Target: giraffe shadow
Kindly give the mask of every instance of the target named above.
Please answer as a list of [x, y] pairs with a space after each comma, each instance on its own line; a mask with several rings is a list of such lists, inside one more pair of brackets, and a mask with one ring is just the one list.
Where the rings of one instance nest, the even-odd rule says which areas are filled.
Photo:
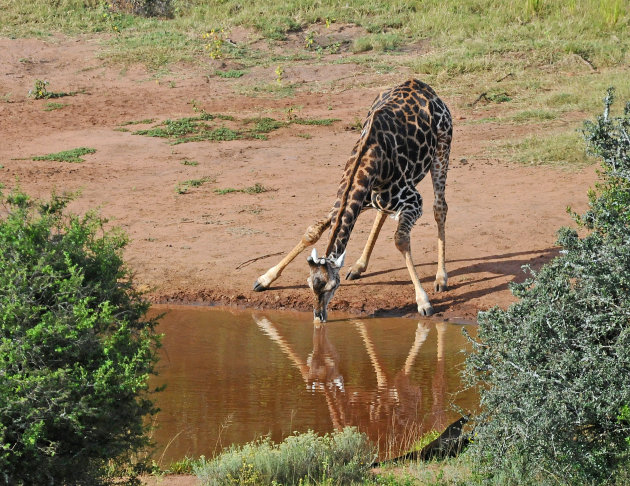
[[[461, 293], [457, 292], [435, 293], [432, 298], [432, 303], [436, 312], [442, 312], [454, 305], [459, 304], [497, 292], [507, 290], [510, 282], [521, 281], [527, 277], [521, 267], [528, 265], [536, 270], [559, 254], [559, 248], [553, 247], [548, 249], [508, 253], [477, 258], [450, 260], [446, 262], [449, 275], [449, 291], [478, 287], [477, 284], [499, 279], [501, 282], [494, 285]], [[365, 273], [360, 280], [350, 281], [343, 281], [343, 285], [351, 287], [356, 286], [368, 287], [381, 286], [411, 286], [410, 278], [391, 280], [377, 279], [373, 281], [366, 280], [406, 270], [406, 266]], [[421, 280], [426, 289], [431, 288], [434, 278], [433, 274], [428, 272], [427, 267], [435, 269], [437, 262], [424, 262], [414, 266], [426, 275]], [[405, 306], [395, 308], [396, 314], [402, 315], [416, 311], [418, 306], [414, 303]], [[273, 286], [272, 290], [289, 290], [309, 289], [305, 283], [300, 285]], [[394, 309], [386, 308], [376, 310], [375, 315], [387, 313], [389, 316]], [[463, 276], [470, 277], [453, 284], [453, 277]], [[468, 262], [475, 262], [468, 265], [457, 266]], [[504, 277], [509, 277], [509, 282], [504, 281]], [[478, 278], [474, 275], [483, 275]]]
[[[538, 259], [542, 259], [544, 264], [559, 254], [557, 248], [549, 248], [547, 249], [508, 253], [477, 258], [450, 260], [446, 260], [449, 277], [468, 273], [472, 270], [483, 271], [492, 271], [488, 267], [499, 269], [510, 266], [515, 266], [520, 270], [522, 265], [529, 264]], [[372, 277], [387, 274], [398, 271], [405, 270], [406, 266], [405, 267], [393, 268], [367, 273], [362, 276], [362, 278]], [[467, 267], [459, 267], [453, 270], [448, 270], [448, 266], [454, 264], [463, 262], [481, 262]], [[419, 263], [415, 265], [416, 268], [427, 267], [437, 267], [437, 261]], [[534, 255], [534, 257], [527, 259], [525, 258], [513, 260], [514, 257], [524, 257], [528, 255]], [[433, 278], [427, 277], [423, 280], [430, 280]], [[502, 273], [494, 271], [492, 273]], [[503, 262], [500, 260], [508, 260]]]
[[[520, 252], [484, 257], [477, 259], [463, 259], [447, 262], [447, 269], [449, 264], [471, 262], [476, 262], [471, 264], [457, 267], [449, 271], [449, 277], [483, 275], [478, 278], [473, 277], [453, 284], [449, 283], [449, 290], [445, 293], [434, 293], [432, 299], [434, 310], [438, 313], [442, 312], [453, 306], [497, 292], [508, 290], [510, 283], [522, 281], [527, 277], [522, 267], [527, 265], [536, 271], [543, 265], [548, 262], [559, 254], [559, 248], [549, 248], [542, 250]], [[417, 309], [415, 303], [411, 303], [405, 306], [396, 308], [396, 314], [402, 315], [415, 312]], [[376, 310], [375, 315], [386, 313], [390, 315], [393, 309], [384, 308]], [[429, 275], [421, 279], [423, 283], [430, 285], [433, 281], [433, 276]], [[501, 280], [495, 285], [485, 285], [481, 288], [477, 288], [479, 283], [490, 282], [494, 280]], [[371, 274], [365, 276], [386, 274], [397, 270], [392, 269]], [[385, 284], [408, 284], [408, 281], [394, 281]], [[466, 286], [474, 290], [453, 293], [452, 291], [465, 290]], [[365, 285], [382, 285], [382, 282], [370, 282]], [[437, 264], [435, 262], [417, 265], [417, 267]], [[404, 270], [404, 266], [398, 270]], [[506, 276], [509, 280], [505, 281]]]

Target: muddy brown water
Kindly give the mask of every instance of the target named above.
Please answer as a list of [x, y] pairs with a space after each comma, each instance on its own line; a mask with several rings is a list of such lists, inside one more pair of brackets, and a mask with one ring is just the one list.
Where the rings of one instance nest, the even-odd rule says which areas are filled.
[[427, 431], [443, 429], [459, 417], [454, 408], [473, 409], [478, 399], [471, 390], [463, 390], [460, 373], [468, 343], [462, 332], [463, 326], [476, 335], [476, 326], [400, 318], [340, 319], [315, 326], [311, 314], [295, 313], [238, 311], [196, 307], [173, 307], [155, 306], [152, 312], [166, 312], [158, 328], [164, 335], [158, 376], [152, 379], [152, 385], [168, 384], [166, 389], [155, 396], [160, 411], [155, 418], [157, 428], [152, 435], [157, 447], [153, 457], [163, 465], [184, 457], [213, 456], [231, 444], [241, 444], [268, 435], [276, 442], [295, 431], [313, 430], [323, 434], [350, 425], [358, 427], [378, 443], [381, 458], [398, 454]]

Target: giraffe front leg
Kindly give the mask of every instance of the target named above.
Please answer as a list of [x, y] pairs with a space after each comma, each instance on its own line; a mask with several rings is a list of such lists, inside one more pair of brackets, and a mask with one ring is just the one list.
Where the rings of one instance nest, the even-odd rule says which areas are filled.
[[379, 210], [376, 217], [365, 247], [361, 256], [351, 268], [346, 277], [347, 280], [354, 280], [360, 278], [361, 274], [367, 269], [370, 257], [377, 239], [386, 218], [386, 214]]
[[407, 268], [414, 286], [417, 306], [419, 314], [425, 316], [430, 316], [434, 314], [434, 310], [425, 291], [422, 286], [414, 265], [411, 253], [410, 244], [410, 232], [413, 225], [421, 213], [422, 209], [422, 202], [419, 194], [417, 194], [418, 204], [414, 206], [413, 210], [401, 215], [395, 235], [395, 243], [398, 250], [403, 254]]
[[325, 229], [329, 227], [331, 222], [331, 214], [327, 218], [319, 221], [308, 228], [304, 234], [300, 242], [276, 265], [272, 267], [264, 274], [259, 277], [255, 282], [253, 288], [254, 291], [263, 291], [268, 289], [271, 283], [277, 279], [288, 264], [292, 261], [306, 248], [314, 244], [318, 241]]

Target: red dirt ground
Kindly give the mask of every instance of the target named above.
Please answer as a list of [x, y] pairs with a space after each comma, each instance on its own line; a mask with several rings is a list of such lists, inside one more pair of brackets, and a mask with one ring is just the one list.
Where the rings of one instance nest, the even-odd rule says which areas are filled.
[[[252, 292], [254, 280], [281, 257], [264, 258], [238, 268], [245, 261], [292, 248], [308, 225], [325, 214], [333, 202], [342, 169], [359, 133], [348, 128], [363, 118], [376, 92], [405, 80], [407, 74], [374, 74], [354, 64], [298, 64], [285, 68], [284, 82], [301, 83], [293, 98], [251, 97], [234, 90], [235, 83], [245, 86], [261, 81], [275, 82], [274, 66], [254, 68], [238, 81], [206, 75], [208, 69], [178, 67], [171, 75], [157, 80], [140, 67], [125, 69], [106, 65], [97, 56], [99, 39], [84, 37], [72, 39], [57, 37], [45, 41], [33, 39], [0, 40], [0, 157], [0, 180], [8, 189], [17, 185], [35, 197], [46, 197], [52, 191], [82, 191], [70, 209], [78, 213], [97, 207], [112, 224], [122, 227], [132, 239], [124, 254], [140, 285], [154, 302], [184, 302], [268, 308], [309, 310], [311, 297], [305, 282], [307, 275], [306, 254], [297, 259], [267, 293]], [[523, 278], [522, 264], [537, 266], [554, 256], [555, 229], [571, 222], [564, 209], [569, 205], [579, 211], [586, 207], [586, 192], [596, 179], [594, 167], [572, 172], [553, 168], [509, 165], [484, 156], [484, 147], [495, 141], [520, 137], [532, 127], [491, 123], [469, 124], [476, 113], [460, 100], [445, 98], [454, 114], [455, 132], [448, 183], [447, 260], [450, 290], [437, 295], [431, 290], [436, 268], [437, 236], [433, 219], [430, 177], [419, 185], [425, 200], [425, 213], [412, 232], [412, 251], [422, 279], [440, 319], [474, 320], [478, 311], [497, 305], [504, 307], [513, 301], [507, 283]], [[292, 105], [303, 118], [340, 118], [331, 126], [293, 126], [270, 133], [268, 140], [209, 141], [171, 145], [163, 140], [113, 130], [122, 122], [152, 118], [158, 121], [194, 115], [190, 100], [211, 113], [229, 114], [241, 118], [269, 115], [282, 120]], [[393, 245], [394, 222], [386, 222], [369, 268], [361, 280], [343, 283], [331, 304], [331, 319], [339, 311], [363, 314], [414, 315], [414, 293], [402, 258]], [[75, 96], [51, 100], [68, 105], [56, 111], [44, 111], [46, 101], [26, 97], [36, 78], [50, 80], [50, 91], [81, 91]], [[31, 160], [30, 157], [84, 146], [97, 149], [81, 164]], [[360, 217], [348, 247], [347, 267], [359, 256], [374, 218], [369, 212]], [[215, 194], [214, 188], [243, 188], [257, 183], [275, 190], [259, 194]], [[206, 176], [217, 179], [185, 194], [175, 193], [177, 183]], [[184, 159], [199, 161], [197, 167], [181, 165]]]

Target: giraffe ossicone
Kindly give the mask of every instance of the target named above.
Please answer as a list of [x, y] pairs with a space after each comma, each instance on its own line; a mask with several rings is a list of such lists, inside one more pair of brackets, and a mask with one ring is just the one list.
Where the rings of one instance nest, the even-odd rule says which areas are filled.
[[395, 217], [397, 224], [394, 240], [396, 248], [402, 253], [415, 290], [418, 313], [427, 316], [432, 315], [434, 310], [416, 272], [411, 255], [410, 232], [422, 212], [422, 198], [415, 187], [430, 171], [434, 190], [433, 210], [438, 229], [438, 266], [434, 286], [435, 291], [446, 291], [448, 278], [445, 266], [445, 224], [448, 207], [445, 198], [445, 189], [452, 135], [452, 119], [447, 106], [428, 85], [414, 78], [380, 94], [370, 108], [358, 140], [346, 165], [334, 205], [327, 217], [308, 227], [301, 240], [286, 257], [255, 281], [254, 290], [266, 290], [288, 264], [307, 247], [315, 244], [326, 229], [331, 229], [324, 257], [318, 257], [315, 249], [307, 260], [311, 271], [307, 281], [314, 294], [314, 318], [323, 322], [327, 319], [327, 306], [340, 283], [339, 272], [344, 260], [347, 243], [357, 218], [364, 209], [377, 209], [375, 222], [362, 255], [352, 267], [346, 278], [351, 280], [359, 278], [367, 268], [370, 256], [387, 214]]

